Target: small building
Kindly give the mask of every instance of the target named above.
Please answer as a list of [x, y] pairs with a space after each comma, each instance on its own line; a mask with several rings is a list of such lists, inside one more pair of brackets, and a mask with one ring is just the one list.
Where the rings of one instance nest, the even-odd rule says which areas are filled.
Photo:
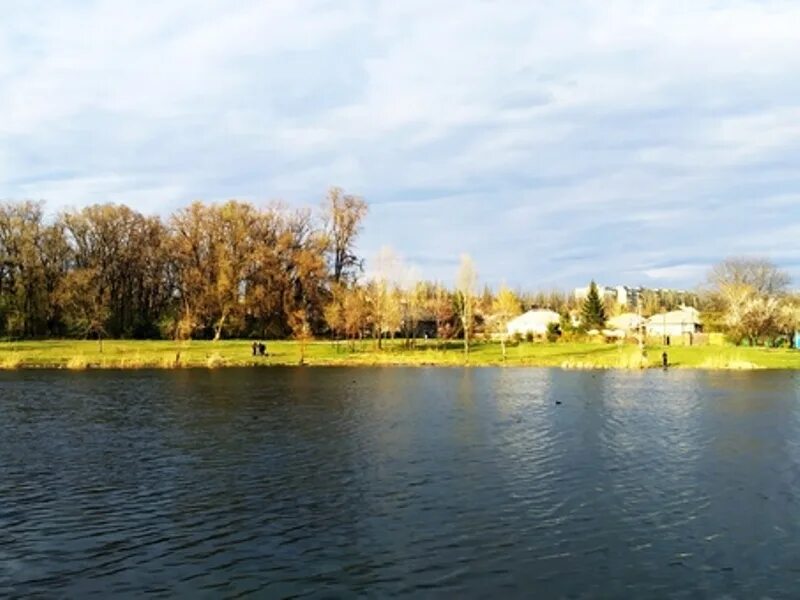
[[605, 329], [596, 333], [603, 335], [602, 336], [607, 340], [610, 341], [619, 341], [623, 340], [628, 336], [628, 332], [621, 329]]
[[607, 321], [607, 325], [608, 329], [618, 331], [623, 331], [627, 333], [634, 333], [639, 331], [645, 321], [639, 314], [628, 312], [609, 318]]
[[665, 338], [696, 334], [702, 332], [702, 324], [699, 311], [692, 307], [683, 306], [677, 310], [665, 313], [657, 314], [648, 319], [646, 325], [648, 335], [655, 336], [660, 336]]
[[547, 333], [548, 326], [552, 323], [559, 324], [561, 316], [557, 312], [546, 309], [533, 309], [511, 320], [507, 325], [507, 330], [510, 335], [514, 335], [518, 334], [524, 336], [528, 334], [539, 335], [543, 335]]

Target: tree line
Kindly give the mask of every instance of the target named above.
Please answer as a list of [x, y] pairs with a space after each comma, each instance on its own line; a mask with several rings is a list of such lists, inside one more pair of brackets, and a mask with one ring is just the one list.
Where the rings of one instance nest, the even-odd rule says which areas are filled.
[[362, 262], [354, 255], [355, 242], [367, 209], [365, 201], [334, 187], [319, 210], [298, 209], [276, 204], [261, 209], [247, 202], [230, 201], [223, 204], [194, 203], [164, 218], [144, 215], [125, 205], [106, 204], [65, 211], [51, 219], [45, 217], [43, 202], [7, 202], [0, 204], [0, 336], [22, 338], [55, 336], [157, 338], [283, 337], [303, 330], [320, 331], [325, 307], [335, 287], [354, 281]]
[[[452, 288], [423, 279], [387, 247], [380, 251], [367, 276], [356, 246], [368, 208], [364, 199], [332, 187], [318, 208], [294, 208], [278, 203], [262, 207], [238, 201], [215, 204], [196, 202], [163, 218], [145, 215], [125, 205], [105, 204], [65, 211], [48, 219], [43, 202], [0, 202], [0, 337], [17, 339], [55, 337], [202, 339], [239, 338], [295, 338], [302, 342], [323, 335], [352, 346], [368, 337], [379, 348], [386, 338], [399, 336], [412, 346], [418, 337], [463, 340], [465, 352], [475, 337], [503, 333], [509, 320], [529, 308], [549, 308], [563, 315], [565, 324], [585, 310], [584, 302], [559, 290], [536, 293], [479, 287], [477, 271], [470, 257], [463, 256]], [[710, 288], [700, 293], [646, 289], [640, 298], [644, 317], [685, 304], [699, 308], [712, 326], [728, 333], [734, 341], [764, 342], [798, 324], [798, 302], [788, 292], [788, 276], [767, 261], [732, 259], [714, 268]], [[628, 309], [606, 298], [591, 310], [606, 317]]]
[[473, 308], [477, 294], [465, 296], [438, 283], [422, 281], [390, 250], [384, 248], [369, 279], [364, 277], [364, 260], [357, 252], [357, 243], [368, 208], [364, 199], [332, 187], [319, 208], [295, 208], [278, 203], [263, 207], [238, 201], [215, 204], [196, 202], [163, 218], [145, 215], [126, 205], [104, 204], [66, 211], [48, 219], [42, 201], [0, 202], [0, 337], [15, 339], [59, 337], [156, 339], [295, 338], [302, 342], [320, 335], [350, 342], [370, 338], [379, 346], [386, 337], [427, 335], [445, 340], [474, 331]]

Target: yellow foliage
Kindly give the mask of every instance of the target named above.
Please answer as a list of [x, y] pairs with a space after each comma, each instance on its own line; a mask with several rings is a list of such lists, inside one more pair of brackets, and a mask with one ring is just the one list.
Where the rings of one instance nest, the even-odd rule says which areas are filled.
[[74, 370], [83, 370], [88, 368], [88, 362], [84, 356], [80, 355], [76, 355], [69, 358], [66, 364], [66, 368]]
[[0, 369], [13, 370], [19, 368], [22, 364], [22, 357], [17, 353], [12, 353], [5, 356], [0, 361]]

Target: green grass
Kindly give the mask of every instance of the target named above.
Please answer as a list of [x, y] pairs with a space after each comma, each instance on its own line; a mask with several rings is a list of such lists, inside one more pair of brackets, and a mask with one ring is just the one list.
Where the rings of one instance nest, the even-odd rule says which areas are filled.
[[[267, 342], [269, 357], [253, 357], [248, 340], [171, 342], [173, 341], [104, 340], [102, 353], [97, 341], [49, 340], [0, 343], [0, 369], [35, 368], [214, 368], [240, 366], [297, 365], [300, 361], [300, 344], [292, 341], [275, 341]], [[451, 343], [443, 350], [433, 341], [419, 342], [416, 349], [405, 349], [401, 341], [385, 342], [383, 350], [375, 350], [372, 340], [357, 344], [354, 352], [344, 342], [316, 341], [306, 345], [305, 364], [315, 366], [376, 365], [443, 366], [550, 366], [568, 368], [638, 368], [642, 366], [637, 346], [594, 343], [524, 343], [508, 348], [507, 359], [503, 360], [499, 343], [477, 343], [466, 360], [459, 343]], [[674, 347], [664, 348], [652, 346], [647, 349], [649, 358], [644, 366], [658, 367], [661, 363], [661, 352], [667, 350], [673, 368], [739, 369], [769, 368], [800, 369], [800, 351], [781, 349], [724, 347]]]

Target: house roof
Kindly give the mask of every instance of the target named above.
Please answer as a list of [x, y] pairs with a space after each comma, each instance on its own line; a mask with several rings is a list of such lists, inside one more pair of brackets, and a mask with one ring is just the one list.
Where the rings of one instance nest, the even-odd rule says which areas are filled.
[[653, 315], [647, 322], [654, 325], [673, 324], [701, 324], [700, 315], [699, 311], [692, 307], [682, 307], [681, 309], [664, 313]]
[[509, 324], [537, 322], [535, 323], [559, 321], [560, 319], [560, 314], [554, 311], [547, 309], [532, 309], [511, 320]]
[[636, 313], [628, 312], [609, 318], [607, 321], [608, 325], [618, 329], [634, 328], [639, 326], [646, 320]]
[[561, 320], [559, 313], [549, 310], [538, 309], [529, 311], [521, 315], [510, 321], [507, 325], [507, 330], [511, 333], [519, 333], [530, 332], [541, 333], [547, 330], [548, 326], [552, 323], [557, 323]]

